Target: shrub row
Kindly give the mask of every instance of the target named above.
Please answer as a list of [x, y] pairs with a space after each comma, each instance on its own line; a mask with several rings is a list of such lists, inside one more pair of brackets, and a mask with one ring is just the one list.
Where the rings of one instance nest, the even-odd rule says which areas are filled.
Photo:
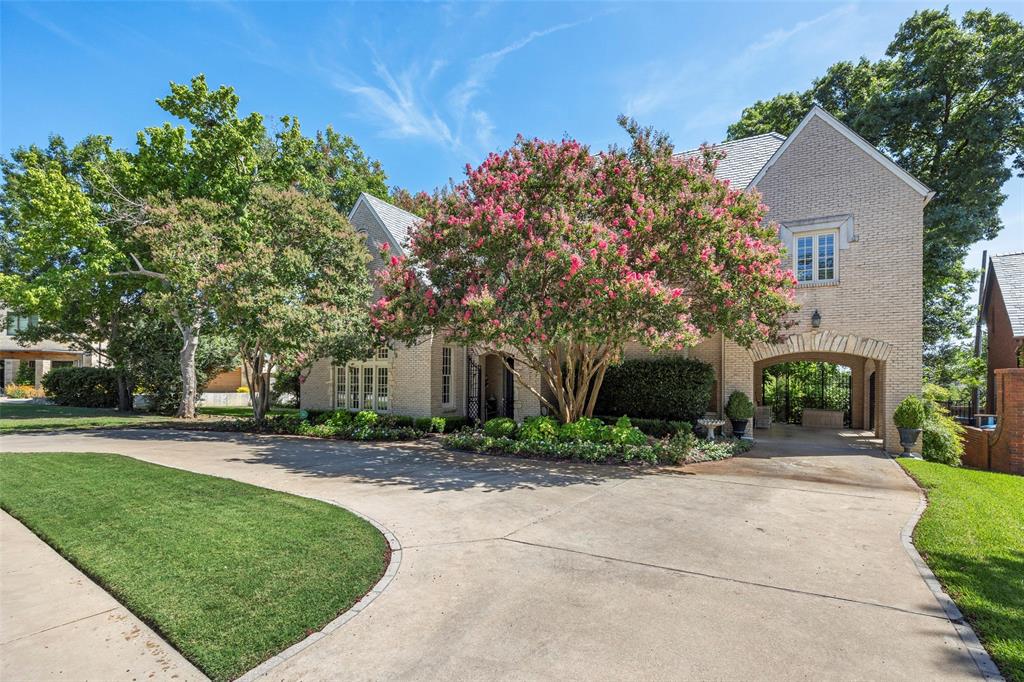
[[747, 441], [709, 441], [696, 439], [692, 434], [680, 433], [672, 437], [638, 444], [603, 442], [583, 440], [532, 440], [516, 439], [505, 436], [494, 437], [478, 432], [465, 430], [445, 436], [445, 444], [451, 448], [482, 453], [541, 459], [578, 461], [607, 464], [679, 464], [724, 459], [744, 451], [750, 447]]
[[116, 407], [118, 402], [117, 376], [114, 370], [106, 368], [86, 367], [64, 367], [51, 370], [42, 378], [42, 384], [48, 398], [58, 405], [67, 406], [99, 408]]
[[711, 401], [715, 378], [712, 366], [699, 360], [678, 357], [631, 359], [608, 369], [598, 396], [596, 410], [597, 414], [616, 415], [637, 415], [644, 418], [685, 421], [693, 423], [705, 413]]
[[427, 433], [442, 433], [465, 425], [465, 419], [460, 417], [451, 418], [439, 417], [414, 418], [400, 415], [383, 415], [370, 411], [355, 412], [341, 410], [331, 412], [297, 413], [270, 415], [261, 423], [252, 418], [225, 421], [219, 426], [224, 429], [251, 432], [296, 435], [364, 441], [377, 440], [406, 440], [418, 438]]
[[571, 423], [561, 425], [551, 416], [528, 417], [521, 426], [509, 418], [492, 419], [485, 423], [483, 429], [485, 436], [493, 438], [504, 438], [529, 442], [564, 442], [575, 441], [595, 443], [608, 443], [614, 445], [642, 445], [647, 443], [647, 437], [639, 428], [633, 426], [628, 416], [621, 417], [614, 424], [609, 425], [598, 419], [585, 417]]

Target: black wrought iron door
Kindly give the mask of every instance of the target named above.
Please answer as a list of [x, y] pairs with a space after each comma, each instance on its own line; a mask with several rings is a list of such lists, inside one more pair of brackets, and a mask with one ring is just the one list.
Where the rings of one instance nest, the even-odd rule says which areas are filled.
[[513, 419], [515, 418], [514, 409], [514, 376], [510, 368], [514, 368], [514, 358], [507, 358], [508, 367], [504, 368], [502, 416]]
[[476, 424], [480, 422], [481, 414], [481, 392], [480, 388], [481, 376], [480, 366], [474, 359], [471, 354], [467, 353], [467, 368], [466, 375], [467, 379], [466, 394], [466, 416], [468, 421], [472, 424]]

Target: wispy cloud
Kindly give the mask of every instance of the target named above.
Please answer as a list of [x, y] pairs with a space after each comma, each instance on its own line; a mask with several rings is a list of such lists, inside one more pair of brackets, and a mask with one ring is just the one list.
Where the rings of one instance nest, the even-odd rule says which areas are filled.
[[470, 59], [465, 65], [463, 78], [437, 99], [441, 108], [434, 105], [428, 91], [439, 75], [454, 68], [447, 60], [438, 57], [416, 61], [399, 70], [389, 67], [378, 55], [374, 45], [366, 43], [373, 57], [373, 78], [362, 78], [344, 68], [318, 66], [335, 89], [358, 96], [366, 116], [379, 123], [381, 135], [399, 138], [421, 138], [461, 153], [473, 153], [493, 146], [496, 127], [489, 113], [477, 103], [503, 61], [514, 53], [547, 36], [579, 26], [593, 20], [589, 17], [578, 21], [562, 23], [534, 31], [498, 49]]
[[104, 57], [103, 53], [98, 50], [92, 45], [80, 39], [70, 31], [37, 12], [27, 3], [13, 3], [9, 6], [15, 7], [24, 16], [70, 45], [83, 50], [95, 56]]
[[[736, 102], [722, 103], [723, 96], [733, 95], [732, 89], [738, 88], [761, 61], [768, 59], [771, 53], [788, 48], [804, 35], [814, 35], [813, 40], [833, 39], [834, 32], [812, 32], [815, 27], [829, 26], [834, 29], [856, 14], [856, 4], [846, 4], [813, 18], [799, 21], [788, 27], [775, 29], [722, 62], [712, 65], [700, 59], [680, 64], [664, 62], [648, 65], [639, 87], [630, 87], [627, 91], [624, 104], [627, 114], [638, 117], [649, 116], [698, 97], [712, 101], [682, 125], [684, 130], [704, 127], [714, 124], [724, 124], [735, 119], [738, 114]], [[701, 89], [713, 68], [716, 83], [726, 85], [717, 89], [715, 97], [707, 98]]]
[[[474, 101], [490, 80], [501, 63], [507, 56], [524, 48], [534, 41], [547, 36], [579, 26], [592, 21], [594, 17], [589, 17], [578, 21], [562, 23], [544, 29], [532, 31], [525, 36], [497, 50], [483, 54], [471, 60], [466, 78], [452, 89], [448, 95], [448, 103], [456, 122], [460, 139], [466, 122], [478, 125], [483, 122], [490, 123], [490, 118], [485, 112], [473, 107]], [[483, 138], [488, 140], [492, 125], [490, 130], [486, 130]], [[477, 128], [476, 137], [481, 138], [481, 130]]]
[[455, 143], [454, 137], [446, 124], [429, 106], [417, 89], [416, 84], [422, 81], [419, 68], [415, 65], [395, 75], [380, 59], [374, 57], [374, 72], [380, 84], [369, 84], [345, 69], [333, 68], [324, 69], [334, 88], [356, 96], [366, 115], [378, 122], [383, 135], [396, 138], [413, 137], [423, 138], [448, 147]]

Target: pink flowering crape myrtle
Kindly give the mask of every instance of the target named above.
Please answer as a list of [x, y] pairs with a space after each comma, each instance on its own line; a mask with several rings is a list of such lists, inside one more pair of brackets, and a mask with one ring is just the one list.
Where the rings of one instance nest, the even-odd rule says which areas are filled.
[[509, 369], [518, 377], [523, 363], [538, 372], [554, 397], [520, 381], [565, 422], [591, 415], [606, 368], [619, 360], [624, 344], [635, 341], [653, 350], [684, 348], [719, 330], [741, 344], [778, 339], [785, 314], [793, 308], [793, 274], [784, 266], [775, 226], [766, 222], [758, 194], [739, 191], [714, 178], [715, 157], [709, 151], [696, 158], [674, 157], [668, 139], [623, 120], [632, 138], [631, 147], [595, 154], [575, 140], [552, 142], [519, 138], [509, 151], [491, 154], [478, 168], [466, 167], [466, 180], [432, 202], [426, 215], [410, 236], [406, 257], [383, 253], [386, 266], [379, 275], [383, 296], [374, 304], [372, 321], [381, 336], [410, 342], [432, 329], [518, 361]]

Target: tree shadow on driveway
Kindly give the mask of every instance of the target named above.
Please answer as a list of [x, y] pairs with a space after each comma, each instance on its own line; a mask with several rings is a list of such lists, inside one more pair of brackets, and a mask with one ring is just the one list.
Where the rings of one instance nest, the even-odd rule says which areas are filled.
[[195, 455], [208, 456], [211, 449], [229, 445], [234, 456], [220, 457], [221, 461], [270, 465], [300, 476], [320, 478], [344, 478], [354, 481], [431, 492], [477, 489], [486, 492], [602, 484], [611, 480], [620, 480], [642, 475], [642, 470], [633, 468], [523, 459], [450, 451], [434, 439], [403, 442], [358, 442], [297, 437], [170, 429], [126, 429], [80, 432], [80, 436], [158, 444], [166, 443], [168, 452], [179, 454], [182, 466], [186, 465]]

